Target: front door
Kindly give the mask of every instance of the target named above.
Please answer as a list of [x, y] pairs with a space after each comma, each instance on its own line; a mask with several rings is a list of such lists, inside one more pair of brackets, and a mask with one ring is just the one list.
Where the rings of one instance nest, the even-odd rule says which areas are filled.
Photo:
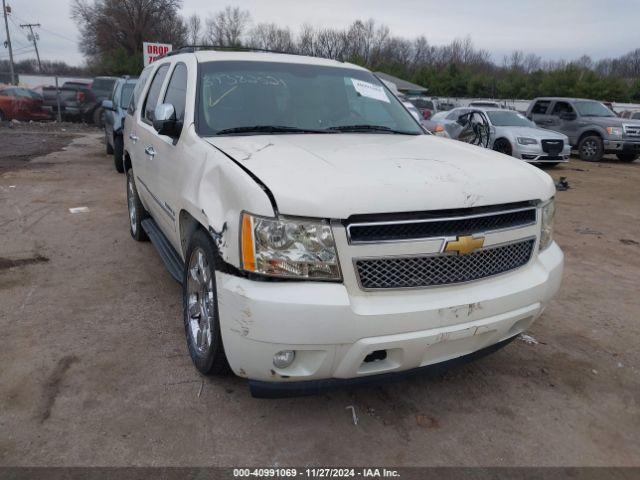
[[[158, 134], [154, 131], [156, 139], [154, 143], [155, 149], [155, 156], [151, 166], [151, 177], [156, 194], [163, 206], [165, 211], [163, 217], [165, 221], [163, 228], [165, 234], [177, 250], [180, 248], [179, 235], [179, 198], [180, 177], [185, 173], [182, 167], [185, 165], [178, 160], [179, 156], [178, 151], [181, 147], [180, 140], [182, 132], [175, 138]], [[164, 94], [159, 102], [172, 105], [174, 109], [176, 121], [180, 126], [184, 123], [188, 69], [184, 63], [178, 62], [172, 71]]]

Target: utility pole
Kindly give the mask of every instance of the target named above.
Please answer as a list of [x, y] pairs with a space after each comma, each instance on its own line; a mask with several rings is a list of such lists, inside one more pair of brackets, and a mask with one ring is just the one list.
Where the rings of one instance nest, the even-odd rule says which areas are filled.
[[23, 28], [29, 28], [30, 33], [30, 37], [29, 37], [33, 42], [37, 59], [39, 72], [42, 73], [41, 63], [37, 46], [37, 41], [39, 38], [33, 31], [33, 27], [40, 27], [40, 26], [39, 22], [38, 24], [21, 24], [20, 27]]
[[9, 52], [10, 62], [10, 67], [11, 83], [16, 85], [14, 70], [13, 58], [13, 54], [9, 31], [7, 15], [10, 11], [10, 7], [6, 7], [5, 0], [2, 1], [4, 20], [6, 31], [6, 35], [7, 39], [5, 43], [8, 48]]

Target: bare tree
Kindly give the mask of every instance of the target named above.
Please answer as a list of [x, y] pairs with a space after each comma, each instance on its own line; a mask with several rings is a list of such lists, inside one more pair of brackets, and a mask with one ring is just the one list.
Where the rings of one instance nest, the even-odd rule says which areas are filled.
[[540, 70], [542, 66], [542, 58], [532, 53], [530, 53], [525, 57], [524, 62], [524, 68], [525, 72], [530, 73]]
[[318, 30], [315, 37], [315, 54], [326, 58], [342, 60], [344, 56], [345, 40], [344, 34], [338, 30], [327, 28]]
[[523, 51], [519, 50], [515, 50], [508, 56], [504, 55], [503, 62], [503, 67], [510, 70], [515, 71], [524, 71], [524, 65], [525, 55]]
[[141, 68], [142, 60], [142, 42], [147, 41], [154, 41], [168, 43], [178, 46], [185, 43], [186, 35], [186, 27], [178, 12], [181, 6], [181, 0], [73, 0], [71, 11], [72, 17], [79, 26], [81, 36], [80, 49], [86, 55], [89, 65], [97, 69], [117, 56], [126, 59], [132, 59], [131, 69]]
[[287, 28], [281, 28], [277, 25], [273, 23], [262, 23], [255, 26], [249, 33], [247, 43], [248, 47], [285, 52], [294, 52], [296, 49], [291, 31]]
[[300, 31], [296, 44], [296, 49], [298, 53], [305, 55], [310, 55], [312, 56], [316, 55], [316, 33], [314, 27], [309, 24], [303, 24]]
[[188, 42], [192, 45], [197, 45], [202, 43], [201, 33], [202, 27], [201, 17], [196, 14], [192, 14], [187, 20], [187, 38]]
[[206, 36], [208, 41], [215, 45], [228, 46], [240, 46], [243, 34], [245, 33], [251, 20], [249, 12], [238, 7], [232, 7], [228, 6], [223, 10], [218, 12], [206, 20]]

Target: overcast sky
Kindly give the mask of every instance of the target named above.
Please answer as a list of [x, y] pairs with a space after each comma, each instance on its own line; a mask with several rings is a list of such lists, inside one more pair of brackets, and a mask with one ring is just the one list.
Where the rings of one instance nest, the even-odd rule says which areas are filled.
[[[545, 59], [576, 58], [585, 53], [596, 59], [623, 54], [640, 46], [638, 23], [640, 16], [640, 1], [634, 0], [376, 0], [239, 0], [233, 1], [199, 0], [183, 0], [183, 14], [187, 16], [196, 13], [203, 18], [227, 5], [236, 5], [251, 12], [252, 22], [272, 22], [288, 26], [295, 31], [305, 22], [318, 26], [345, 27], [355, 20], [372, 18], [389, 26], [393, 34], [410, 38], [424, 34], [433, 45], [447, 43], [455, 38], [470, 35], [476, 46], [487, 49], [499, 63], [504, 55], [515, 49], [538, 54]], [[77, 45], [78, 36], [76, 27], [69, 15], [71, 0], [7, 0], [14, 12], [10, 28], [17, 60], [32, 56], [25, 32], [16, 25], [24, 22], [41, 23], [39, 48], [42, 59], [62, 60], [75, 65], [81, 64], [83, 60]], [[7, 51], [1, 46], [4, 39], [4, 25], [0, 34], [0, 59], [8, 58]]]

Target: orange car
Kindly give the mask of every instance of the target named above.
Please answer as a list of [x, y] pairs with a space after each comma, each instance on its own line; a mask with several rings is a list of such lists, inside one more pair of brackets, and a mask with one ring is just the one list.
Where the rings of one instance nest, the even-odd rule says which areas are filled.
[[51, 118], [50, 114], [42, 108], [43, 101], [41, 96], [37, 93], [24, 88], [11, 86], [9, 87], [0, 88], [0, 121], [16, 119], [19, 120], [46, 120]]

